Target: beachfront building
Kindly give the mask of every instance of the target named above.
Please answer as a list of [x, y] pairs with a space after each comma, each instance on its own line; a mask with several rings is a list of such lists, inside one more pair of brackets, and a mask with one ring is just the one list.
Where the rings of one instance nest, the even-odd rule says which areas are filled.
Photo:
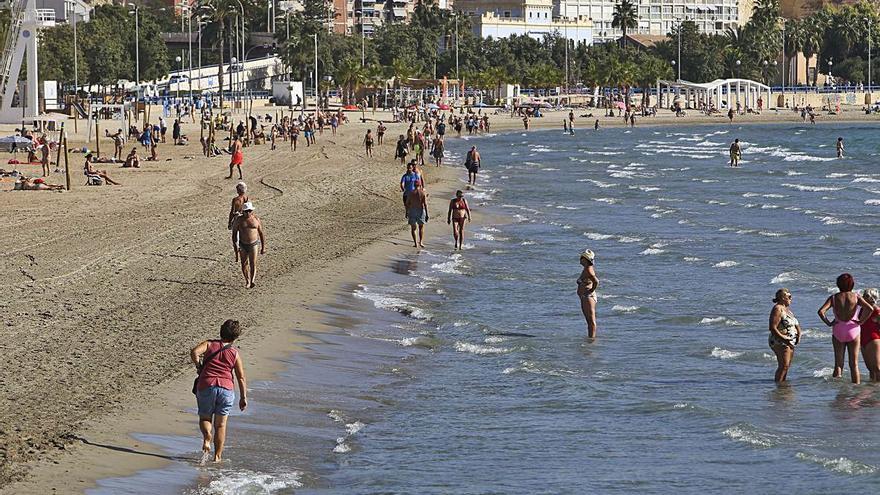
[[707, 83], [694, 83], [683, 81], [658, 81], [656, 89], [661, 108], [669, 108], [676, 104], [682, 108], [721, 111], [729, 109], [738, 109], [745, 111], [749, 109], [754, 111], [765, 110], [771, 106], [771, 88], [764, 84], [749, 79], [720, 79]]
[[[724, 34], [728, 28], [734, 28], [747, 22], [751, 15], [753, 0], [662, 0], [635, 0], [638, 16], [638, 26], [634, 34], [657, 35], [667, 35], [681, 20], [690, 20], [696, 23], [701, 32], [709, 34]], [[583, 16], [592, 19], [595, 41], [599, 43], [615, 41], [622, 36], [621, 30], [612, 27], [614, 7], [618, 2], [614, 0], [554, 0], [554, 12], [556, 16], [571, 19]]]
[[[332, 31], [341, 34], [371, 37], [379, 26], [388, 23], [405, 23], [409, 21], [419, 0], [333, 0], [334, 17], [332, 21]], [[426, 4], [434, 4], [444, 9], [449, 9], [454, 0], [425, 0]]]
[[593, 43], [593, 22], [585, 16], [567, 18], [556, 16], [554, 12], [554, 0], [456, 0], [454, 8], [472, 17], [472, 26], [475, 34], [483, 38], [506, 38], [512, 35], [526, 35], [539, 40], [550, 34], [557, 33], [578, 43], [582, 42], [589, 45]]

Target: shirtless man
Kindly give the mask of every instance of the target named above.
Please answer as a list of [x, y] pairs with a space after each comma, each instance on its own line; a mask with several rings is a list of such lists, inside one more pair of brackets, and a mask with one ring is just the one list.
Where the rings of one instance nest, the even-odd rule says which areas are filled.
[[233, 173], [233, 169], [237, 167], [239, 175], [239, 180], [243, 179], [241, 168], [243, 161], [242, 143], [240, 138], [236, 137], [232, 144], [231, 148], [232, 154], [229, 166], [229, 174], [226, 178], [231, 180]]
[[117, 132], [111, 135], [110, 136], [114, 143], [114, 155], [113, 155], [116, 160], [121, 160], [121, 156], [123, 151], [124, 140], [123, 133], [122, 129], [118, 129]]
[[844, 145], [843, 138], [839, 137], [836, 144], [837, 156], [838, 159], [843, 158], [844, 154]]
[[[428, 221], [427, 195], [424, 190], [422, 183], [420, 181], [416, 183], [416, 188], [406, 196], [406, 205], [408, 222], [411, 228], [411, 233], [414, 243], [414, 247], [423, 248], [424, 232], [424, 226]], [[418, 228], [418, 237], [415, 233]]]
[[255, 287], [254, 281], [257, 263], [257, 249], [259, 245], [260, 255], [265, 254], [265, 238], [261, 223], [258, 217], [253, 213], [254, 207], [251, 202], [245, 202], [242, 206], [242, 215], [233, 223], [232, 232], [232, 241], [237, 260], [241, 261], [241, 268], [246, 282], [245, 287], [250, 288]]
[[465, 166], [468, 171], [469, 178], [468, 185], [475, 185], [478, 172], [481, 165], [481, 157], [475, 146], [472, 146], [466, 157]]
[[363, 143], [365, 147], [365, 152], [368, 157], [373, 157], [372, 151], [373, 145], [372, 129], [367, 129], [366, 134], [364, 138]]
[[730, 167], [738, 167], [741, 159], [742, 151], [740, 143], [738, 137], [731, 145], [729, 150], [730, 158]]
[[234, 221], [241, 215], [243, 205], [249, 201], [249, 200], [246, 194], [247, 188], [246, 184], [243, 182], [239, 182], [236, 186], [237, 195], [233, 198], [229, 215], [228, 224], [228, 230], [232, 229]]

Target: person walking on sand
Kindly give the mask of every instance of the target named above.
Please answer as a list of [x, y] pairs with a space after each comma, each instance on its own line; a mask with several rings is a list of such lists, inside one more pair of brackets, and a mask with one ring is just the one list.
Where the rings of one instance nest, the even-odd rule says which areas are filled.
[[790, 308], [792, 297], [790, 290], [782, 288], [777, 291], [773, 300], [774, 304], [770, 314], [768, 346], [775, 352], [778, 364], [774, 379], [778, 383], [786, 381], [788, 371], [792, 360], [795, 347], [799, 342], [801, 337], [801, 328], [797, 319]]
[[476, 180], [481, 164], [481, 157], [475, 146], [472, 146], [471, 150], [467, 154], [465, 162], [465, 166], [468, 171], [468, 185], [476, 185]]
[[364, 138], [363, 143], [365, 147], [365, 152], [368, 157], [372, 157], [373, 155], [372, 151], [373, 145], [373, 138], [371, 129], [367, 129], [366, 134]]
[[839, 159], [843, 158], [844, 154], [844, 145], [843, 138], [839, 137], [836, 144], [837, 158]]
[[405, 163], [406, 157], [409, 152], [408, 145], [407, 141], [404, 135], [400, 135], [398, 141], [396, 145], [395, 159], [399, 159], [402, 166]]
[[465, 199], [461, 190], [457, 190], [454, 198], [450, 202], [447, 217], [447, 223], [452, 225], [454, 244], [454, 249], [460, 250], [463, 249], [464, 233], [464, 228], [465, 222], [471, 222], [469, 205]]
[[228, 224], [228, 230], [232, 229], [234, 221], [241, 216], [243, 205], [249, 201], [248, 197], [246, 194], [247, 190], [247, 186], [245, 182], [239, 182], [236, 186], [236, 191], [237, 195], [233, 198], [229, 215]]
[[[414, 242], [414, 247], [419, 248], [424, 248], [424, 225], [428, 222], [429, 216], [428, 217], [427, 195], [420, 180], [416, 186], [415, 190], [410, 193], [406, 196], [407, 219], [411, 229], [411, 235]], [[416, 232], [418, 229], [418, 237]]]
[[[833, 374], [835, 378], [842, 376], [844, 356], [847, 352], [852, 382], [856, 384], [860, 383], [860, 377], [858, 363], [858, 355], [860, 342], [861, 326], [874, 313], [874, 307], [858, 294], [852, 291], [855, 283], [853, 277], [847, 273], [843, 273], [837, 278], [836, 282], [839, 292], [828, 297], [818, 311], [819, 318], [827, 325], [832, 328], [832, 342], [834, 350], [835, 362]], [[829, 320], [826, 315], [830, 308], [835, 320]]]
[[729, 150], [730, 162], [730, 167], [738, 167], [741, 160], [742, 152], [741, 146], [738, 137], [731, 145]]
[[379, 121], [378, 124], [376, 132], [377, 132], [377, 144], [381, 146], [383, 143], [384, 135], [387, 129], [387, 128], [383, 123], [382, 121]]
[[221, 462], [226, 437], [228, 416], [233, 406], [235, 397], [233, 378], [233, 372], [237, 379], [239, 390], [239, 407], [242, 412], [247, 408], [247, 391], [245, 371], [239, 350], [231, 344], [241, 336], [242, 331], [239, 321], [229, 319], [225, 321], [220, 327], [220, 340], [205, 340], [191, 349], [190, 356], [198, 374], [193, 390], [196, 396], [200, 430], [203, 438], [201, 464], [206, 463], [211, 452], [212, 442], [214, 449], [213, 461], [217, 463]]
[[728, 112], [727, 114], [729, 121], [729, 123], [732, 123], [734, 118], [734, 113], [735, 115], [734, 109], [731, 107]]
[[577, 280], [578, 287], [577, 292], [581, 302], [581, 308], [587, 324], [588, 338], [595, 338], [597, 333], [596, 310], [597, 299], [596, 292], [599, 282], [594, 267], [594, 254], [592, 250], [587, 249], [580, 254], [580, 263], [583, 268], [581, 275]]
[[243, 160], [242, 143], [240, 137], [236, 136], [231, 146], [232, 155], [231, 156], [231, 160], [229, 166], [229, 174], [225, 179], [231, 179], [233, 174], [233, 169], [237, 168], [239, 175], [239, 180], [243, 179], [241, 167]]
[[257, 265], [257, 247], [259, 247], [261, 255], [265, 254], [266, 243], [264, 233], [260, 219], [253, 213], [254, 207], [251, 202], [245, 202], [242, 206], [242, 215], [233, 223], [232, 234], [232, 242], [236, 257], [241, 263], [241, 270], [246, 282], [245, 287], [250, 288], [256, 287], [254, 283]]
[[432, 147], [431, 154], [435, 159], [435, 163], [437, 167], [441, 166], [444, 154], [444, 143], [442, 138], [439, 135], [433, 139], [432, 143]]
[[407, 164], [407, 171], [401, 178], [400, 187], [403, 197], [403, 203], [406, 211], [407, 205], [407, 196], [416, 189], [418, 184], [422, 182], [422, 177], [416, 170], [414, 160]]

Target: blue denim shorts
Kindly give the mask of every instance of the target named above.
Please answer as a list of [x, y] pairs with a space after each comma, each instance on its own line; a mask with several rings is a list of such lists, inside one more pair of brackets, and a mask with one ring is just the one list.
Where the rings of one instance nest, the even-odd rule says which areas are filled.
[[234, 404], [235, 395], [233, 390], [231, 390], [216, 386], [212, 386], [198, 391], [197, 395], [198, 415], [204, 418], [208, 418], [214, 415], [228, 416]]

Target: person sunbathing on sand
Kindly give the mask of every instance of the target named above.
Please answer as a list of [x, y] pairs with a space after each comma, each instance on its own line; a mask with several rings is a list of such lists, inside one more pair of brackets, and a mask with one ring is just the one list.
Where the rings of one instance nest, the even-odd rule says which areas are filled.
[[66, 186], [46, 183], [42, 178], [34, 179], [22, 176], [15, 186], [15, 189], [24, 190], [63, 190]]
[[93, 155], [90, 153], [85, 156], [84, 173], [86, 176], [92, 175], [96, 175], [102, 178], [107, 184], [116, 185], [120, 185], [119, 183], [114, 181], [107, 175], [106, 170], [98, 170], [93, 167], [92, 166]]
[[123, 164], [123, 168], [140, 168], [139, 161], [140, 161], [139, 157], [137, 153], [137, 149], [135, 146], [127, 156]]
[[215, 463], [221, 462], [225, 441], [228, 416], [233, 406], [235, 396], [234, 392], [233, 371], [237, 379], [239, 390], [239, 407], [242, 412], [247, 408], [247, 390], [244, 366], [238, 349], [231, 344], [240, 337], [242, 330], [239, 321], [229, 319], [225, 321], [220, 328], [220, 340], [206, 340], [191, 349], [190, 357], [199, 375], [193, 387], [193, 392], [196, 396], [199, 419], [199, 426], [203, 437], [201, 465], [207, 462], [213, 442]]

